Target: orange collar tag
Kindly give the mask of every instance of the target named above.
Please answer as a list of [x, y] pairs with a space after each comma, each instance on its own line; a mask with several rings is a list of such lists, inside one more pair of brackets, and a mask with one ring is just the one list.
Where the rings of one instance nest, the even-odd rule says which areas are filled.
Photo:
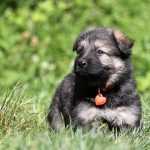
[[96, 106], [104, 105], [106, 102], [106, 97], [105, 97], [101, 94], [97, 94], [95, 98], [95, 102]]

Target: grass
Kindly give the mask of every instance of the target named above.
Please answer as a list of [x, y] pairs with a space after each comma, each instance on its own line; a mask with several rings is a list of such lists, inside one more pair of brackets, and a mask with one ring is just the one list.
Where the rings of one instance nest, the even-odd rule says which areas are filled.
[[[144, 125], [142, 130], [138, 132], [136, 131], [132, 131], [128, 133], [122, 133], [118, 136], [115, 136], [112, 132], [106, 131], [108, 130], [104, 127], [102, 125], [97, 133], [84, 133], [84, 134], [79, 131], [75, 133], [70, 129], [66, 130], [62, 129], [63, 130], [56, 133], [52, 131], [48, 131], [47, 124], [45, 120], [45, 117], [48, 109], [48, 105], [43, 104], [35, 97], [30, 97], [26, 96], [26, 88], [21, 86], [19, 82], [12, 90], [6, 92], [0, 99], [1, 106], [0, 107], [0, 130], [1, 128], [0, 135], [0, 149], [20, 150], [27, 149], [35, 150], [39, 149], [41, 150], [50, 149], [54, 150], [61, 149], [66, 149], [77, 150], [79, 149], [84, 150], [88, 150], [95, 149], [93, 150], [102, 149], [109, 149], [114, 150], [123, 149], [127, 150], [134, 149], [138, 150], [142, 149], [147, 150], [150, 148], [150, 114], [149, 116], [150, 108], [150, 99], [147, 95], [141, 96], [143, 110], [143, 119]], [[47, 98], [47, 102], [50, 100]]]

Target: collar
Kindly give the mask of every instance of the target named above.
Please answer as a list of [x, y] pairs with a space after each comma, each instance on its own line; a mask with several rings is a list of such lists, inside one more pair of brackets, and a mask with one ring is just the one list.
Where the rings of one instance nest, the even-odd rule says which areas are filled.
[[114, 85], [112, 85], [110, 86], [106, 88], [107, 87], [98, 88], [98, 93], [95, 98], [87, 98], [85, 99], [90, 99], [90, 101], [95, 103], [96, 106], [101, 106], [106, 104], [107, 102], [107, 100], [105, 96], [103, 96], [101, 92], [106, 92], [114, 88]]
[[114, 85], [110, 85], [110, 86], [106, 88], [107, 87], [102, 87], [101, 86], [100, 91], [105, 92], [106, 92], [113, 89], [114, 87]]

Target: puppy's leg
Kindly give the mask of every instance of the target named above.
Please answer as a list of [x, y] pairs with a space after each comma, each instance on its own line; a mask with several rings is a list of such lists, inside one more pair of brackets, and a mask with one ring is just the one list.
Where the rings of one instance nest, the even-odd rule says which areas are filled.
[[57, 105], [58, 104], [54, 104], [53, 106], [52, 104], [49, 112], [47, 116], [48, 121], [51, 129], [56, 130], [58, 130], [62, 128], [63, 126], [63, 122], [61, 114]]
[[133, 106], [122, 106], [115, 108], [107, 108], [103, 110], [100, 111], [100, 116], [110, 123], [112, 126], [116, 127], [120, 130], [125, 130], [129, 128], [139, 128], [140, 126], [140, 118], [139, 120], [141, 113], [141, 112], [138, 106], [131, 105]]
[[47, 119], [50, 127], [51, 129], [56, 130], [61, 129], [63, 125], [63, 121], [59, 107], [59, 100], [60, 102], [59, 93], [60, 89], [58, 88], [56, 92], [54, 97], [53, 98], [52, 104], [51, 104], [48, 115], [47, 114]]
[[48, 114], [48, 121], [52, 129], [61, 129], [70, 125], [71, 114], [72, 110], [72, 105], [74, 89], [75, 78], [74, 74], [70, 73], [72, 74], [67, 75], [58, 87], [53, 98], [52, 103], [50, 107], [50, 110]]
[[73, 114], [74, 112], [73, 122], [75, 126], [75, 129], [84, 129], [84, 131], [89, 130], [93, 130], [97, 131], [95, 130], [99, 127], [99, 123], [100, 119], [98, 118], [99, 110], [99, 109], [93, 106], [93, 104], [87, 102], [81, 101], [76, 107], [76, 109], [75, 107]]

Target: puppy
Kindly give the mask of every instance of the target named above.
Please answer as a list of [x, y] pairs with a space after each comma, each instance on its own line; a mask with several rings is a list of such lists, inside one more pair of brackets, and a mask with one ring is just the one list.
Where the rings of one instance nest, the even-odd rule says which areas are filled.
[[[52, 101], [49, 112], [47, 117], [50, 127], [55, 130], [59, 129], [63, 127], [63, 125], [67, 126], [71, 124], [75, 129], [82, 128], [89, 124], [91, 129], [100, 123], [98, 122], [104, 122], [108, 124], [109, 129], [115, 128], [119, 129], [126, 129], [130, 127], [137, 128], [141, 127], [141, 109], [140, 98], [137, 91], [136, 86], [136, 82], [133, 74], [132, 67], [131, 59], [130, 57], [131, 53], [131, 49], [133, 45], [133, 41], [127, 37], [121, 32], [119, 30], [108, 28], [88, 28], [85, 32], [81, 33], [76, 40], [73, 47], [73, 51], [76, 51], [77, 55], [74, 64], [74, 68], [72, 72], [66, 76], [57, 89]], [[106, 102], [98, 104], [96, 102], [96, 94]]]

